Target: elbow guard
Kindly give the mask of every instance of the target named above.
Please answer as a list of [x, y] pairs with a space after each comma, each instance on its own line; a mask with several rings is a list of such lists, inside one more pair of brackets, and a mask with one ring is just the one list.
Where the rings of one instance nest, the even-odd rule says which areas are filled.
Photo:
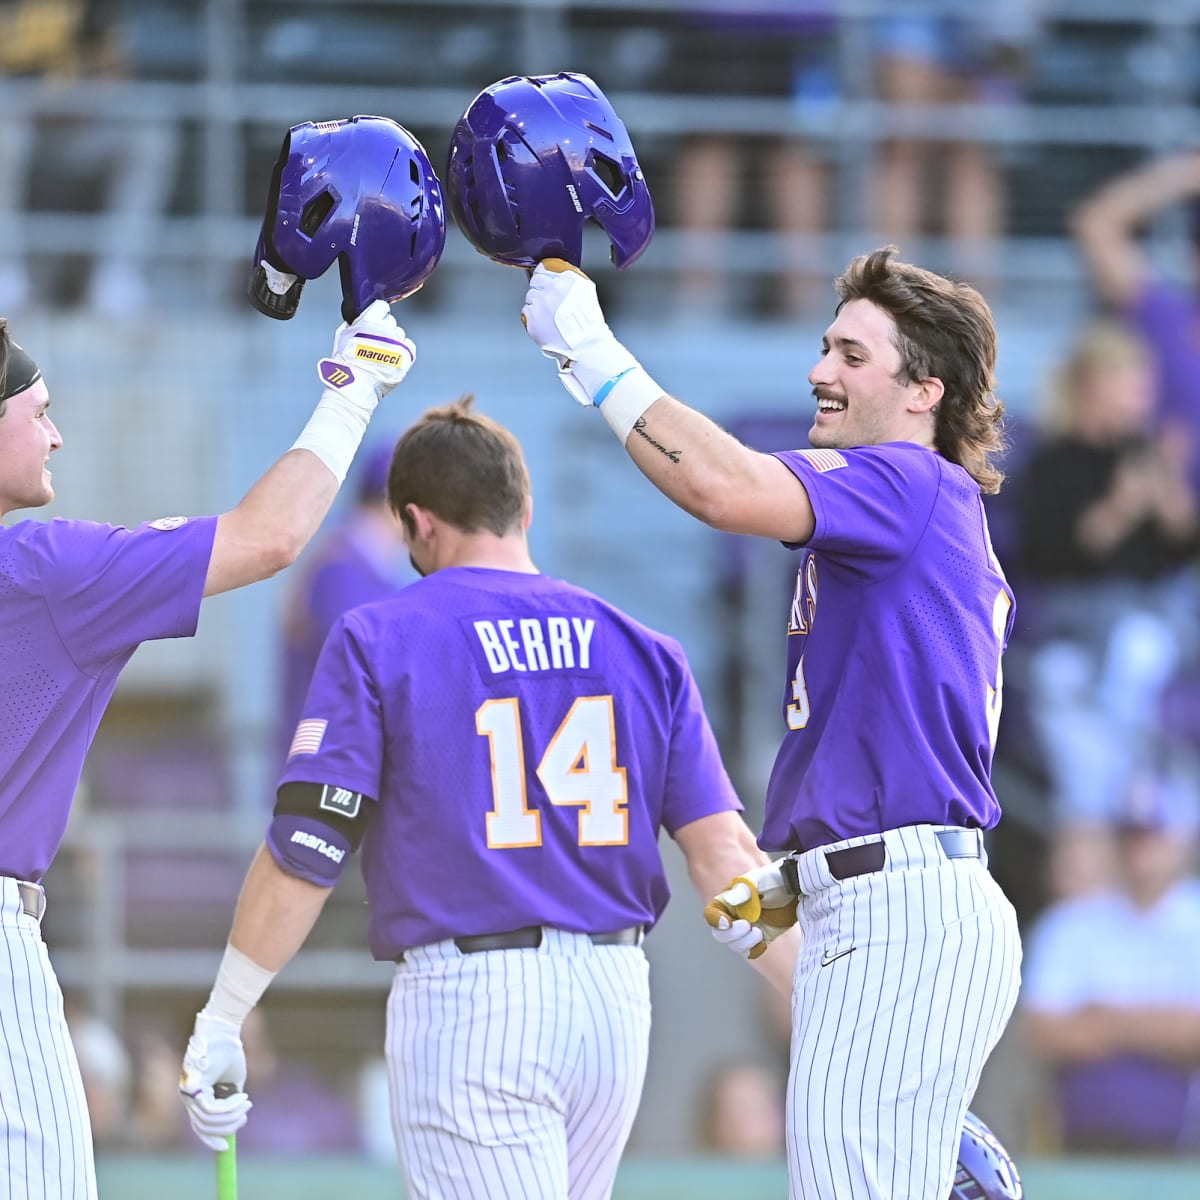
[[368, 797], [347, 790], [318, 784], [301, 782], [284, 784], [279, 790], [274, 818], [268, 830], [266, 840], [270, 852], [282, 870], [317, 886], [330, 888], [336, 885], [348, 859], [360, 844], [368, 817]]

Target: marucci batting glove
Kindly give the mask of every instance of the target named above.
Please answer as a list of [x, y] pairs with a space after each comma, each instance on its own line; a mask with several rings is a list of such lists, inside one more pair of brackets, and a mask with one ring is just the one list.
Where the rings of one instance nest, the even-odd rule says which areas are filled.
[[704, 916], [714, 938], [747, 959], [755, 959], [765, 953], [768, 944], [796, 923], [798, 899], [784, 883], [780, 868], [781, 859], [736, 877], [726, 889], [715, 896], [705, 907]]
[[325, 389], [312, 417], [292, 447], [310, 450], [328, 466], [340, 482], [344, 480], [367, 425], [379, 401], [402, 381], [415, 362], [416, 346], [396, 322], [385, 300], [373, 301], [353, 323], [340, 323], [335, 332], [332, 353], [318, 362], [317, 371]]
[[532, 272], [521, 317], [528, 334], [546, 356], [557, 361], [560, 382], [581, 406], [596, 406], [624, 443], [640, 415], [665, 393], [618, 340], [607, 325], [597, 297], [595, 285], [585, 273], [562, 259], [550, 258], [539, 264]]
[[343, 323], [336, 328], [332, 353], [318, 362], [318, 374], [326, 387], [366, 409], [368, 418], [381, 398], [401, 382], [415, 361], [415, 345], [398, 325], [385, 300], [375, 300], [351, 324]]
[[[245, 1091], [246, 1065], [239, 1027], [210, 1016], [203, 1010], [197, 1015], [193, 1032], [187, 1046], [180, 1079], [179, 1090], [194, 1132], [201, 1142], [215, 1151], [226, 1150], [229, 1137], [244, 1125], [252, 1105]], [[220, 1082], [236, 1086], [236, 1094], [217, 1099], [213, 1089]]]

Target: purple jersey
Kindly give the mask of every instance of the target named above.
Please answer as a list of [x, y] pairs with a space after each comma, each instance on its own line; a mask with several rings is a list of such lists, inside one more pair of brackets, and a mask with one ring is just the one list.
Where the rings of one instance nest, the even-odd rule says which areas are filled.
[[62, 838], [88, 750], [121, 671], [138, 645], [145, 640], [190, 636], [195, 632], [216, 526], [215, 518], [168, 518], [130, 529], [80, 521], [23, 522], [0, 530], [0, 658], [5, 668], [5, 711], [0, 722], [0, 874], [37, 882], [47, 870]]
[[992, 827], [1000, 816], [989, 773], [1000, 706], [1000, 657], [1012, 625], [1013, 596], [992, 550], [979, 488], [965, 471], [932, 451], [907, 442], [839, 451], [826, 449], [783, 452], [777, 455], [805, 485], [816, 515], [815, 533], [802, 548], [788, 627], [788, 672], [783, 706], [786, 731], [770, 779], [760, 845], [771, 850], [801, 850], [914, 824]]
[[657, 844], [660, 827], [670, 832], [709, 814], [740, 809], [681, 648], [671, 639], [647, 629], [592, 594], [547, 576], [478, 568], [447, 568], [341, 618], [323, 648], [283, 779], [343, 787], [376, 798], [363, 843], [363, 869], [370, 909], [369, 942], [377, 959], [392, 959], [408, 948], [455, 936], [497, 933], [540, 923], [575, 932], [600, 932], [656, 922], [670, 894]]

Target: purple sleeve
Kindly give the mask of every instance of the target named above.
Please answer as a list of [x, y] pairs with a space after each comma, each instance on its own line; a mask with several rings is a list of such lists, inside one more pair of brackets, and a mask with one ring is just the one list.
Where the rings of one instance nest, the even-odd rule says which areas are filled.
[[724, 766], [716, 739], [704, 710], [697, 685], [680, 648], [675, 647], [680, 674], [676, 691], [662, 820], [663, 826], [672, 837], [679, 828], [703, 817], [726, 811], [741, 811], [743, 807]]
[[336, 785], [374, 797], [381, 797], [383, 748], [382, 708], [367, 655], [364, 651], [353, 614], [345, 614], [331, 629], [317, 663], [280, 783], [307, 782]]
[[39, 548], [39, 572], [57, 633], [77, 664], [104, 661], [149, 640], [192, 636], [196, 629], [216, 528], [217, 517], [167, 518], [132, 529], [79, 521], [57, 520], [49, 523]]
[[912, 552], [928, 523], [938, 492], [940, 473], [935, 452], [915, 446], [866, 447], [846, 450], [806, 450], [777, 452], [777, 456], [797, 477], [804, 486], [812, 504], [816, 520], [814, 534], [805, 545], [832, 555], [864, 576], [889, 571]]
[[1150, 283], [1127, 310], [1128, 320], [1151, 347], [1156, 365], [1161, 418], [1179, 420], [1194, 427], [1200, 426], [1200, 302], [1188, 291], [1160, 283]]

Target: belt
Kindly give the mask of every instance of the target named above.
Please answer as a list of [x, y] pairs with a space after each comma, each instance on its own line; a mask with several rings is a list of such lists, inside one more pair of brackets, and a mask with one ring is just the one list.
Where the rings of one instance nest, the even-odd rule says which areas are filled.
[[[538, 948], [543, 940], [543, 926], [530, 926], [503, 933], [454, 937], [454, 943], [461, 953], [466, 954], [501, 950]], [[638, 925], [614, 931], [591, 933], [586, 935], [593, 944], [602, 946], [617, 945], [639, 945], [642, 937], [643, 927]], [[405, 957], [402, 953], [394, 960], [401, 963]]]
[[40, 884], [18, 880], [17, 885], [24, 913], [40, 921], [45, 909], [45, 892]]
[[[875, 841], [824, 853], [831, 876], [840, 881], [881, 871], [886, 866], [886, 849], [883, 841]], [[978, 859], [981, 855], [981, 839], [978, 829], [950, 829], [934, 831], [946, 859]], [[786, 886], [795, 896], [801, 894], [795, 853], [784, 859], [780, 869]]]

